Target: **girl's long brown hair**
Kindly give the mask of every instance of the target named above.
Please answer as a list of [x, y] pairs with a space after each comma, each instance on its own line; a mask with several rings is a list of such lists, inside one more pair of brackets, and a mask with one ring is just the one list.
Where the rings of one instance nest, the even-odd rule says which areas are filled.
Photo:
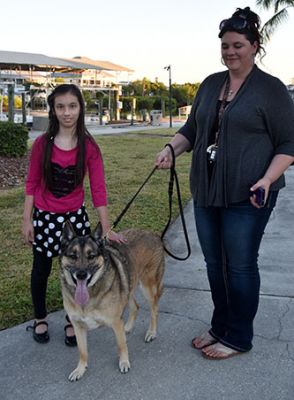
[[95, 141], [85, 126], [84, 116], [85, 118], [85, 104], [81, 92], [77, 86], [73, 84], [63, 84], [56, 87], [48, 97], [47, 101], [49, 106], [49, 123], [48, 128], [45, 134], [44, 153], [42, 169], [43, 180], [46, 188], [49, 189], [53, 186], [51, 161], [52, 149], [54, 143], [54, 139], [59, 130], [59, 122], [56, 116], [54, 108], [55, 104], [55, 97], [69, 93], [77, 98], [80, 106], [80, 113], [78, 118], [76, 127], [77, 143], [78, 150], [77, 157], [75, 177], [75, 185], [77, 186], [82, 183], [86, 172], [85, 158], [86, 148], [86, 139], [88, 138], [96, 145]]

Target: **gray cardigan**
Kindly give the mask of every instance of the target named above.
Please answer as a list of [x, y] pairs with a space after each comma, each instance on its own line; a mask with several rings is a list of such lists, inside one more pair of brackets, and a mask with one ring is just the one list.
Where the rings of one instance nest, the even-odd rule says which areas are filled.
[[[210, 180], [208, 174], [207, 149], [216, 115], [216, 110], [219, 94], [227, 76], [227, 71], [213, 74], [207, 77], [200, 86], [192, 107], [190, 115], [185, 125], [178, 131], [188, 139], [193, 149], [192, 163], [190, 174], [190, 184], [192, 196], [196, 201], [198, 206], [227, 206], [232, 203], [243, 201], [249, 198], [249, 188], [263, 176], [275, 154], [282, 154], [294, 156], [294, 104], [284, 84], [278, 79], [266, 73], [255, 66], [238, 92], [226, 108], [221, 123], [217, 157]], [[283, 175], [271, 185], [270, 190], [275, 191], [285, 186], [285, 179]]]

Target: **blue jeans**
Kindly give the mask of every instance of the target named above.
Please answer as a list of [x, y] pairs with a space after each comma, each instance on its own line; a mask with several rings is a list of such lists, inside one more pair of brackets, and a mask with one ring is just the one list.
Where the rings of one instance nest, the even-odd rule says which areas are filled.
[[197, 233], [207, 266], [208, 277], [214, 308], [211, 324], [210, 334], [226, 346], [239, 351], [247, 351], [252, 348], [253, 328], [253, 321], [257, 311], [259, 300], [260, 279], [257, 260], [260, 245], [263, 234], [271, 213], [276, 203], [278, 192], [271, 192], [265, 207], [258, 209], [252, 206], [249, 200], [243, 202], [232, 204], [227, 208], [219, 207], [198, 207], [194, 202], [194, 209]]

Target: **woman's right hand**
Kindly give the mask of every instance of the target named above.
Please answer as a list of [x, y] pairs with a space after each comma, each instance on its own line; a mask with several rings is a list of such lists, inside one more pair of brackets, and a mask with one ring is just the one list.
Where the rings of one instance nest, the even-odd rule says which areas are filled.
[[24, 240], [27, 245], [32, 245], [32, 244], [34, 241], [34, 230], [33, 225], [31, 220], [24, 220], [23, 222], [22, 229], [22, 233]]
[[155, 164], [155, 166], [159, 169], [166, 169], [171, 168], [172, 164], [172, 156], [170, 148], [167, 145], [161, 152], [156, 155]]

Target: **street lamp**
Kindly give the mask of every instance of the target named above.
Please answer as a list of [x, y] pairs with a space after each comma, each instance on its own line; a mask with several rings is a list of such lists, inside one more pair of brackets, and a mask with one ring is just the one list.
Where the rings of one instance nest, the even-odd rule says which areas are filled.
[[170, 124], [170, 129], [172, 126], [172, 95], [171, 91], [172, 87], [171, 78], [171, 65], [169, 65], [163, 68], [169, 71], [169, 108]]

